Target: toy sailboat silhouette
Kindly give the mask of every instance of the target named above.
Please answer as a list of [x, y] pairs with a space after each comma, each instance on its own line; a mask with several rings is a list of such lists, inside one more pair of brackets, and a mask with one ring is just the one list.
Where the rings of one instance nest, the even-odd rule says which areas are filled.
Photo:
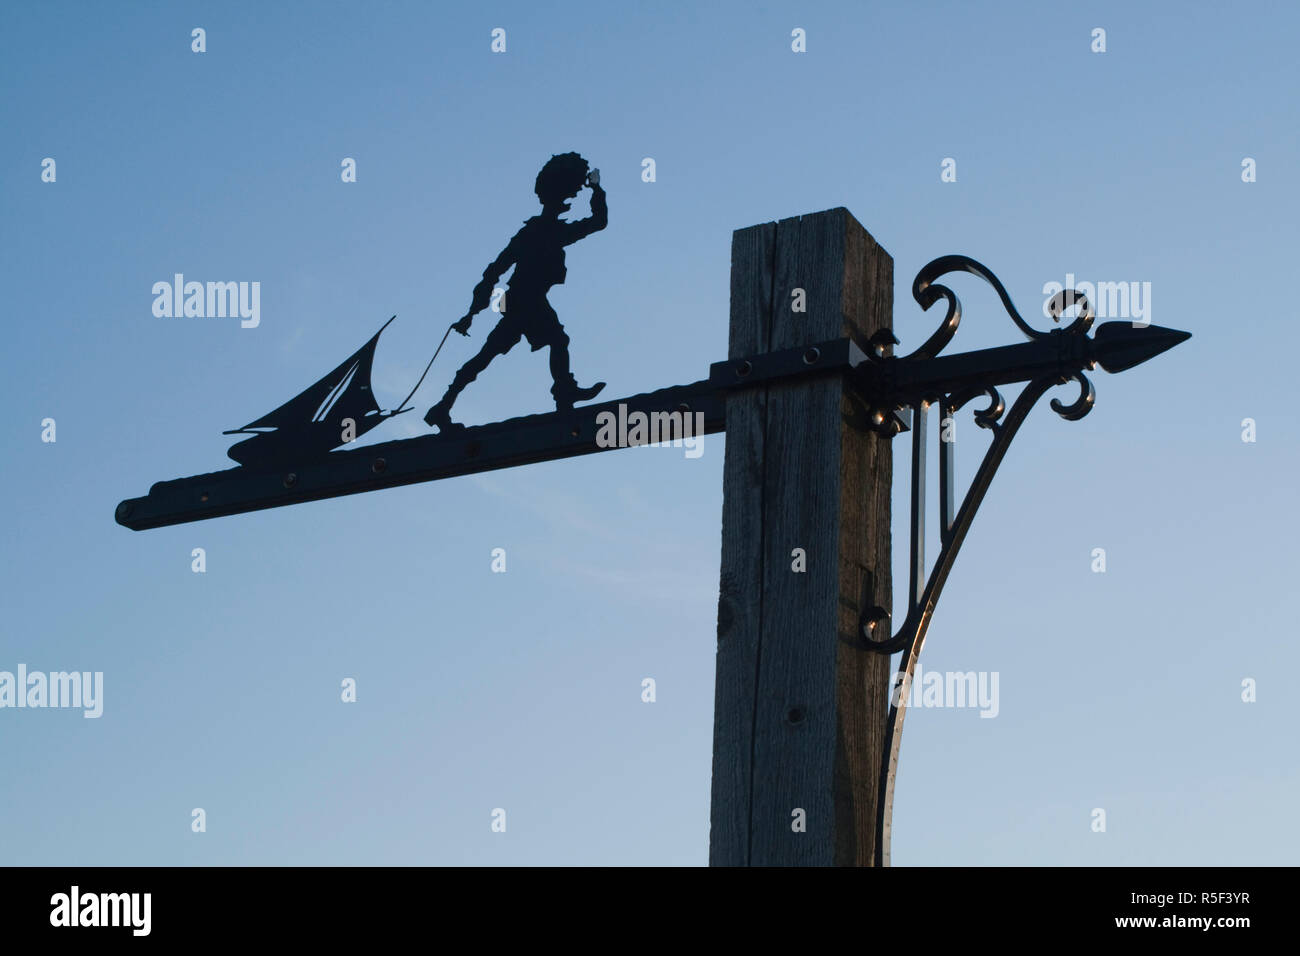
[[368, 431], [387, 419], [412, 409], [404, 407], [421, 383], [394, 410], [381, 410], [371, 388], [371, 373], [374, 352], [381, 334], [393, 320], [394, 315], [358, 350], [336, 368], [294, 398], [242, 428], [223, 432], [227, 435], [248, 434], [254, 436], [233, 445], [227, 455], [239, 464], [250, 467], [272, 467], [318, 457]]

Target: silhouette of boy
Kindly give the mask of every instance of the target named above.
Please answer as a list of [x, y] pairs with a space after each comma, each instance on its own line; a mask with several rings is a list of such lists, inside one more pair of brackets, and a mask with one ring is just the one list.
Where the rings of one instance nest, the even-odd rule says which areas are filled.
[[[541, 214], [528, 219], [493, 263], [489, 265], [474, 290], [469, 312], [452, 327], [467, 337], [473, 316], [487, 306], [496, 283], [512, 264], [515, 268], [508, 284], [501, 319], [487, 337], [482, 348], [456, 374], [443, 398], [426, 412], [425, 421], [443, 433], [465, 427], [450, 420], [449, 412], [458, 394], [499, 355], [504, 355], [525, 337], [534, 351], [549, 346], [550, 368], [554, 383], [551, 390], [558, 411], [571, 410], [575, 402], [593, 398], [606, 384], [602, 382], [583, 389], [570, 371], [569, 339], [545, 295], [553, 285], [565, 282], [565, 247], [607, 226], [606, 196], [599, 183], [599, 170], [589, 169], [587, 161], [573, 152], [553, 156], [542, 168], [535, 181], [535, 191], [543, 206]], [[571, 208], [568, 202], [585, 186], [591, 187], [591, 217], [575, 222], [562, 221], [559, 215]]]

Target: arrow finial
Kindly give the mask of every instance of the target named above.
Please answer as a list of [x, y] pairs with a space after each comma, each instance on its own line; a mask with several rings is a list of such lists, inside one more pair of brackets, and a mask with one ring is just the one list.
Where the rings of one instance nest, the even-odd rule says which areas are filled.
[[1129, 322], [1108, 322], [1102, 324], [1093, 335], [1093, 359], [1108, 373], [1115, 373], [1132, 368], [1170, 349], [1191, 337], [1189, 332], [1157, 326], [1135, 327]]

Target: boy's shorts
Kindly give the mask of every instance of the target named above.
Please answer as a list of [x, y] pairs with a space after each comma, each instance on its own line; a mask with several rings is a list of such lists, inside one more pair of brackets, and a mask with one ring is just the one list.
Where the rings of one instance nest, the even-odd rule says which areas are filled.
[[545, 347], [568, 343], [568, 338], [554, 310], [545, 299], [524, 303], [521, 307], [511, 302], [507, 293], [507, 311], [489, 335], [485, 344], [492, 345], [495, 351], [503, 354], [519, 342], [521, 337], [527, 339], [533, 352]]

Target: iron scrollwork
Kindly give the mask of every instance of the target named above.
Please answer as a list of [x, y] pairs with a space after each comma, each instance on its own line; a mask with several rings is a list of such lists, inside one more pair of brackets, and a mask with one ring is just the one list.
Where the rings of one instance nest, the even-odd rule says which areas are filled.
[[[870, 649], [883, 654], [904, 653], [904, 665], [893, 689], [884, 743], [877, 809], [876, 863], [888, 866], [893, 793], [906, 705], [920, 652], [939, 597], [975, 515], [1012, 440], [1037, 401], [1051, 388], [1074, 381], [1080, 386], [1079, 398], [1068, 404], [1052, 398], [1051, 408], [1065, 420], [1079, 420], [1092, 410], [1096, 391], [1083, 370], [1092, 366], [1084, 346], [1095, 315], [1086, 297], [1075, 290], [1064, 290], [1049, 301], [1049, 310], [1056, 320], [1071, 306], [1079, 306], [1077, 315], [1066, 327], [1043, 331], [1033, 328], [1019, 313], [1003, 285], [989, 269], [967, 256], [949, 255], [935, 259], [920, 270], [913, 283], [912, 296], [926, 310], [942, 300], [948, 305], [938, 329], [917, 349], [899, 358], [884, 354], [889, 342], [882, 337], [873, 338], [872, 363], [891, 387], [903, 378], [906, 365], [934, 359], [952, 340], [963, 316], [960, 301], [952, 289], [935, 281], [950, 273], [964, 271], [981, 277], [994, 288], [1013, 323], [1031, 341], [1056, 340], [1062, 364], [1051, 372], [1032, 375], [1009, 410], [995, 385], [978, 383], [906, 396], [905, 403], [882, 409], [878, 392], [871, 419], [896, 433], [909, 426], [912, 433], [909, 580], [907, 615], [896, 633], [884, 640], [873, 637], [889, 615], [875, 606], [864, 614], [862, 630]], [[974, 410], [975, 424], [992, 432], [992, 441], [959, 507], [955, 506], [953, 442], [940, 440], [940, 552], [932, 569], [926, 574], [925, 543], [927, 413], [931, 405], [939, 404], [941, 424], [965, 406], [982, 398], [988, 405]], [[910, 409], [910, 423], [897, 412]]]

